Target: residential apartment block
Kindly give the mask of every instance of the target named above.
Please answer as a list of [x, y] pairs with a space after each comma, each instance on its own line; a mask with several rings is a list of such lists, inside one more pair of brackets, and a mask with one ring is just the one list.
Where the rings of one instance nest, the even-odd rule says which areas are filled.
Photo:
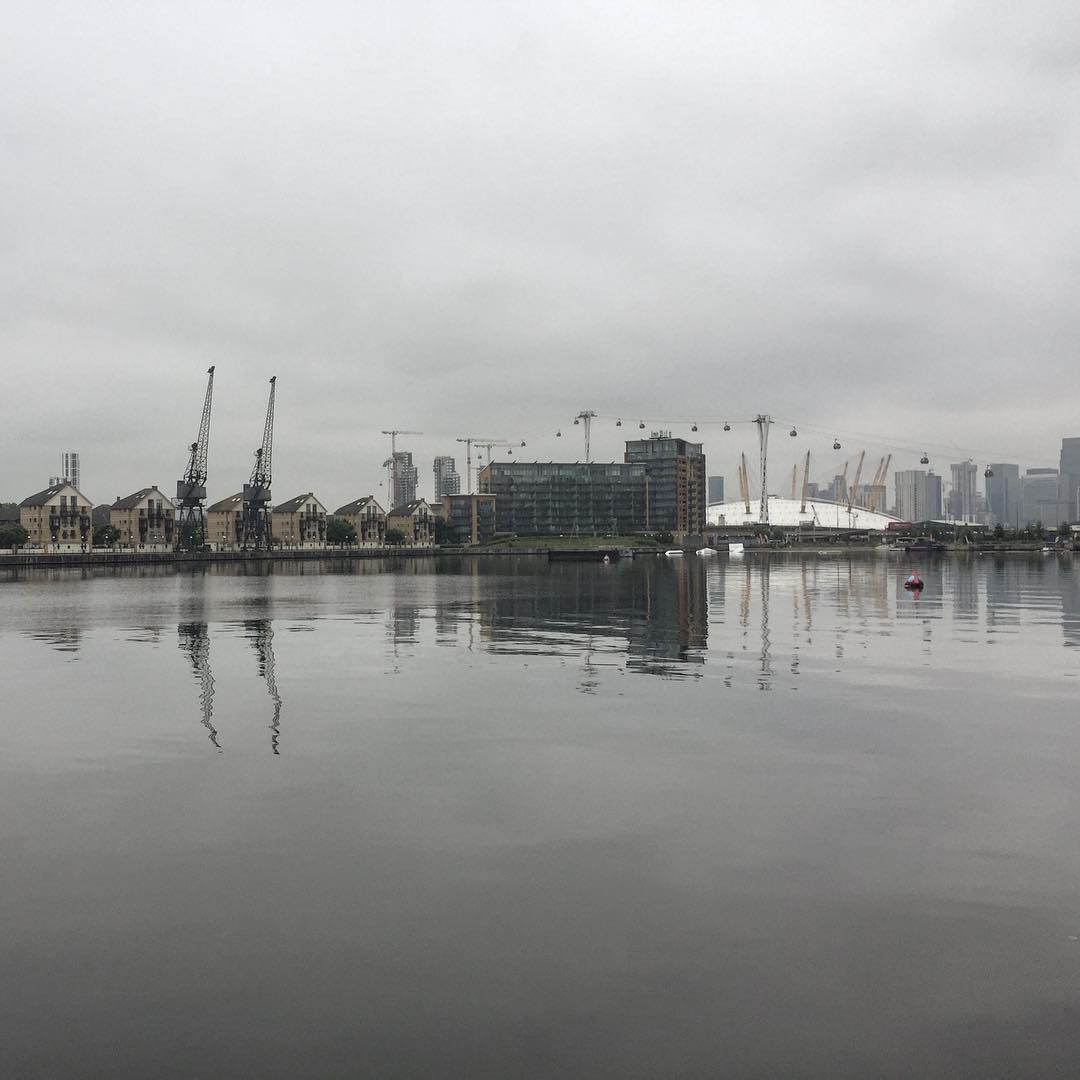
[[616, 463], [489, 462], [478, 474], [481, 494], [496, 496], [495, 509], [496, 528], [499, 533], [568, 535], [641, 532], [647, 517], [647, 486], [645, 465]]
[[275, 507], [272, 513], [272, 533], [275, 542], [285, 548], [325, 547], [327, 514], [326, 508], [311, 492], [295, 497]]
[[63, 551], [80, 551], [90, 548], [92, 541], [92, 503], [71, 483], [61, 482], [30, 496], [19, 504], [20, 523], [27, 532], [29, 545], [48, 546]]
[[387, 530], [398, 529], [405, 535], [405, 546], [422, 547], [434, 546], [434, 516], [429, 504], [422, 498], [390, 510], [387, 515]]
[[674, 437], [667, 431], [653, 432], [648, 439], [628, 440], [625, 444], [624, 460], [628, 464], [640, 464], [645, 468], [648, 492], [646, 511], [647, 520], [643, 526], [646, 531], [670, 531], [678, 535], [703, 534], [706, 522], [706, 463], [701, 444]]
[[230, 550], [240, 547], [243, 534], [243, 523], [244, 501], [243, 492], [239, 492], [211, 505], [206, 512], [207, 531], [205, 540], [217, 550]]
[[373, 496], [369, 495], [355, 500], [337, 509], [333, 516], [346, 521], [354, 527], [359, 545], [380, 546], [384, 544], [387, 525], [387, 514]]
[[118, 543], [122, 546], [162, 550], [172, 549], [175, 536], [175, 504], [155, 486], [142, 489], [125, 498], [118, 498], [109, 509], [109, 524], [120, 532]]
[[453, 494], [443, 496], [442, 501], [443, 517], [455, 532], [459, 542], [473, 545], [490, 541], [495, 536], [496, 518], [496, 496], [488, 494]]

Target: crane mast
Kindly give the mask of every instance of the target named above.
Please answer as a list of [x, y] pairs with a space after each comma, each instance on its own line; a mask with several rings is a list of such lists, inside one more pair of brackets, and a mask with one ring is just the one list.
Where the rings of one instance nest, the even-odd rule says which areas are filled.
[[177, 519], [176, 550], [192, 550], [205, 543], [205, 517], [203, 504], [206, 496], [207, 469], [213, 386], [215, 366], [208, 368], [208, 381], [197, 440], [189, 446], [189, 461], [183, 479], [177, 481]]
[[276, 375], [270, 379], [270, 389], [262, 442], [255, 452], [255, 461], [249, 483], [244, 486], [240, 527], [242, 531], [241, 544], [243, 548], [268, 549], [272, 546], [271, 512], [272, 450], [276, 381]]

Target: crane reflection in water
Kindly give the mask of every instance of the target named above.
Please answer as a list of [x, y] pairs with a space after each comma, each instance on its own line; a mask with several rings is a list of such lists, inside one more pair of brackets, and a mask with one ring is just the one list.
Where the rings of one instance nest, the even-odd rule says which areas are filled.
[[[202, 724], [207, 730], [209, 740], [219, 752], [223, 749], [218, 731], [213, 722], [215, 682], [210, 663], [210, 634], [207, 622], [188, 622], [178, 624], [178, 646], [187, 655], [199, 687], [199, 700]], [[280, 721], [283, 703], [277, 687], [273, 643], [274, 632], [270, 618], [244, 621], [245, 636], [251, 641], [257, 656], [259, 676], [266, 680], [267, 688], [272, 704], [272, 712], [270, 724], [272, 754], [280, 755]]]
[[200, 688], [199, 699], [201, 710], [201, 722], [208, 732], [209, 740], [220, 752], [222, 748], [218, 738], [218, 733], [213, 724], [214, 679], [210, 666], [210, 640], [207, 622], [178, 623], [178, 644], [180, 649], [186, 653], [191, 663], [193, 672]]
[[266, 680], [268, 692], [273, 704], [272, 720], [269, 726], [271, 733], [271, 747], [273, 754], [279, 755], [280, 723], [282, 700], [277, 690], [273, 644], [274, 633], [271, 619], [245, 620], [245, 628], [258, 657], [258, 671], [260, 676]]

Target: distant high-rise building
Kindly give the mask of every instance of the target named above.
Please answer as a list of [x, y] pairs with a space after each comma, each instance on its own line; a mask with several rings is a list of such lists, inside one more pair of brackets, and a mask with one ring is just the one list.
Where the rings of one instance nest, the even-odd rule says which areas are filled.
[[1061, 507], [1058, 517], [1059, 521], [1080, 522], [1080, 437], [1062, 438], [1060, 457], [1059, 490]]
[[711, 504], [724, 502], [724, 476], [708, 476], [708, 503]]
[[418, 471], [413, 464], [412, 455], [410, 451], [396, 451], [393, 455], [393, 473], [392, 509], [404, 506], [415, 501], [417, 487]]
[[1014, 528], [1018, 527], [1022, 512], [1022, 490], [1018, 465], [1006, 463], [991, 463], [990, 468], [993, 475], [986, 478], [985, 484], [988, 515], [988, 524]]
[[49, 483], [51, 487], [67, 482], [80, 491], [80, 465], [78, 452], [72, 451], [66, 451], [61, 454], [61, 474], [50, 478]]
[[927, 472], [926, 487], [926, 520], [942, 520], [944, 510], [943, 497], [943, 484], [942, 477], [931, 470]]
[[886, 484], [860, 483], [853, 503], [858, 506], [878, 511], [886, 509]]
[[927, 505], [927, 472], [923, 470], [914, 469], [910, 470], [897, 471], [894, 475], [896, 498], [896, 514], [901, 521], [916, 522], [928, 520]]
[[65, 479], [74, 487], [78, 490], [81, 490], [80, 485], [81, 480], [80, 473], [80, 462], [79, 453], [75, 451], [64, 451], [62, 461], [62, 471]]
[[434, 479], [434, 500], [439, 501], [446, 495], [459, 494], [461, 489], [461, 479], [456, 470], [456, 463], [453, 456], [436, 456], [433, 463]]
[[949, 516], [953, 521], [972, 522], [977, 520], [976, 488], [977, 467], [972, 461], [950, 464], [952, 487], [949, 496]]
[[1046, 468], [1027, 469], [1022, 481], [1023, 520], [1026, 525], [1041, 522], [1048, 526], [1054, 524], [1061, 505], [1059, 497], [1059, 475], [1058, 470]]

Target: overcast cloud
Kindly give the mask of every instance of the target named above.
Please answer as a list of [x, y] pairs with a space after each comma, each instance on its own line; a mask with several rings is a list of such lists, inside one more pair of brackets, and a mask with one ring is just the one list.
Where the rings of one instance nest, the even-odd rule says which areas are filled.
[[[82, 452], [84, 493], [99, 503], [154, 483], [171, 493], [196, 432], [208, 364], [218, 365], [208, 487], [214, 500], [241, 488], [261, 434], [269, 376], [278, 375], [274, 497], [314, 490], [331, 508], [378, 489], [390, 426], [425, 432], [408, 440], [430, 495], [432, 455], [460, 452], [454, 437], [473, 434], [528, 440], [527, 459], [579, 458], [584, 450], [571, 417], [583, 407], [626, 422], [598, 421], [593, 456], [616, 459], [638, 423], [773, 414], [804, 427], [798, 441], [776, 433], [775, 476], [809, 446], [822, 479], [865, 444], [874, 459], [896, 438], [904, 468], [925, 444], [940, 469], [963, 455], [1055, 465], [1061, 435], [1080, 435], [1080, 8], [1074, 2], [984, 3], [363, 3], [9, 3], [0, 48], [0, 357], [0, 498], [19, 499], [45, 486], [66, 447]], [[710, 470], [733, 476], [736, 452], [755, 447], [752, 430], [701, 424]]]

